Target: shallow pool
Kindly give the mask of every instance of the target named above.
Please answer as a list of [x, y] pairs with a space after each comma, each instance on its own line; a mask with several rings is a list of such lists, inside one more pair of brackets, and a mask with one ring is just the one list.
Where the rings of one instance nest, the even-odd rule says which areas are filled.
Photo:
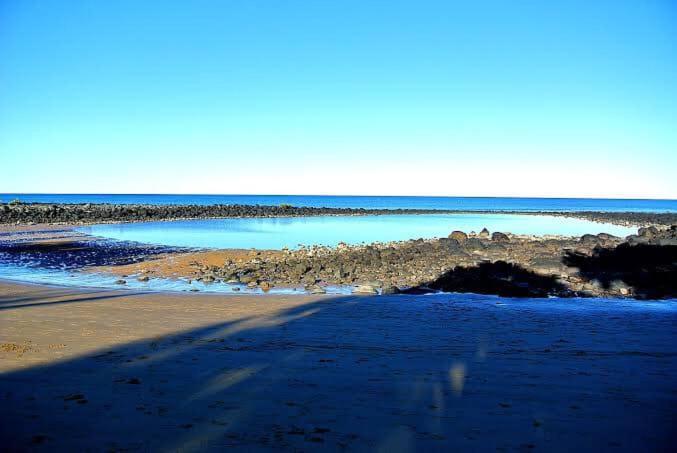
[[250, 248], [269, 249], [294, 248], [300, 245], [321, 245], [334, 246], [341, 242], [351, 244], [394, 241], [422, 238], [445, 237], [453, 230], [474, 231], [478, 232], [485, 227], [492, 231], [510, 232], [517, 234], [578, 236], [588, 233], [596, 234], [603, 232], [623, 237], [636, 232], [635, 228], [591, 222], [586, 220], [547, 216], [500, 214], [427, 214], [421, 215], [340, 216], [188, 220], [95, 225], [80, 228], [79, 231], [92, 235], [114, 239], [172, 246], [215, 248]]

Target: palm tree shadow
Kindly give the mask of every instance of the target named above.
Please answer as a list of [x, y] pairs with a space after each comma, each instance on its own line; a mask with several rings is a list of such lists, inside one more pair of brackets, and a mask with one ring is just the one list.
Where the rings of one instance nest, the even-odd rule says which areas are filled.
[[491, 294], [507, 297], [545, 297], [552, 295], [566, 296], [570, 294], [566, 287], [557, 281], [555, 277], [535, 273], [515, 264], [502, 261], [480, 263], [476, 266], [459, 266], [442, 274], [434, 280], [424, 285], [405, 291], [413, 294], [427, 292], [431, 290], [449, 292]]
[[677, 246], [641, 244], [634, 245], [623, 243], [614, 248], [596, 248], [590, 256], [580, 253], [569, 251], [563, 258], [564, 264], [570, 267], [577, 268], [580, 276], [589, 281], [597, 281], [607, 290], [617, 281], [621, 281], [631, 288], [636, 297], [650, 299], [672, 298], [677, 297]]
[[[441, 298], [415, 298], [403, 296], [353, 297], [325, 298], [266, 311], [263, 315], [246, 315], [241, 318], [146, 338], [43, 365], [29, 366], [0, 374], [0, 434], [4, 449], [22, 451], [39, 447], [53, 451], [111, 450], [156, 451], [220, 451], [229, 447], [246, 451], [273, 450], [355, 449], [360, 450], [449, 450], [453, 447], [474, 447], [478, 439], [468, 440], [479, 414], [490, 417], [486, 424], [497, 426], [504, 442], [534, 431], [530, 419], [522, 419], [525, 430], [497, 421], [506, 419], [501, 401], [523, 399], [533, 384], [533, 357], [541, 361], [550, 353], [573, 362], [578, 345], [557, 347], [559, 351], [529, 352], [529, 365], [517, 359], [530, 348], [542, 349], [541, 338], [558, 320], [554, 317], [530, 316], [520, 318], [522, 332], [542, 332], [534, 336], [519, 334], [519, 351], [512, 344], [497, 346], [495, 377], [510, 376], [522, 385], [481, 384], [481, 376], [490, 343], [488, 336], [468, 341], [469, 336], [497, 331], [513, 332], [515, 316], [505, 309], [472, 300], [443, 303]], [[649, 371], [665, 371], [665, 359], [632, 354], [609, 372], [629, 366], [649, 366]], [[665, 422], [653, 429], [660, 434], [668, 430], [668, 404], [651, 407]], [[514, 267], [500, 265], [515, 280], [535, 278]], [[559, 366], [538, 368], [554, 378], [562, 375]], [[493, 394], [484, 408], [477, 408], [485, 391]], [[590, 318], [586, 318], [580, 333], [588, 334]], [[265, 299], [251, 298], [252, 305], [271, 303]], [[604, 426], [606, 437], [616, 425]], [[484, 447], [498, 440], [485, 437]], [[189, 307], [200, 307], [199, 295]], [[227, 297], [222, 299], [224, 311], [229, 309]], [[530, 373], [517, 373], [525, 365]]]
[[[34, 444], [43, 444], [58, 451], [77, 451], [84, 445], [104, 446], [108, 449], [179, 449], [200, 444], [206, 436], [211, 447], [263, 445], [260, 438], [251, 438], [247, 433], [247, 419], [262, 406], [281, 408], [291, 414], [299, 411], [302, 401], [270, 401], [271, 387], [280, 386], [281, 399], [314, 388], [293, 372], [296, 362], [304, 359], [306, 353], [323, 355], [338, 347], [337, 339], [328, 338], [318, 343], [302, 345], [284, 335], [288, 328], [305, 329], [313, 325], [311, 318], [330, 305], [342, 304], [346, 309], [354, 302], [345, 298], [332, 298], [283, 309], [271, 316], [247, 316], [235, 320], [133, 342], [53, 364], [35, 366], [0, 375], [0, 434], [4, 448], [24, 450]], [[300, 428], [291, 425], [283, 427], [284, 435]], [[311, 336], [323, 335], [312, 327]], [[95, 298], [117, 297], [113, 294]]]

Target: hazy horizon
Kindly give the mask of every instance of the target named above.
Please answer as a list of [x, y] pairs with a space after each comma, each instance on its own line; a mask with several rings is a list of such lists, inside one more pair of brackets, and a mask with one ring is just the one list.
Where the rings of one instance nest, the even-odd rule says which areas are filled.
[[512, 4], [495, 1], [467, 4], [440, 1], [406, 2], [208, 2], [172, 2], [2, 2], [0, 12], [0, 163], [5, 169], [0, 188], [5, 193], [243, 194], [286, 195], [589, 198], [673, 200], [677, 198], [677, 12], [674, 2], [584, 1]]
[[34, 196], [43, 195], [56, 196], [60, 195], [73, 196], [101, 195], [104, 196], [165, 196], [198, 197], [202, 196], [227, 197], [250, 197], [333, 197], [337, 198], [344, 197], [385, 198], [448, 198], [489, 199], [493, 198], [504, 199], [550, 199], [555, 200], [559, 199], [586, 200], [630, 200], [663, 201], [677, 201], [675, 198], [650, 198], [588, 197], [571, 197], [549, 196], [537, 197], [504, 195], [500, 196], [481, 196], [467, 195], [463, 196], [455, 195], [418, 195], [396, 194], [330, 194], [308, 193], [304, 194], [286, 193], [173, 193], [151, 192], [142, 193], [128, 192], [113, 192], [109, 193], [93, 192], [0, 192], [0, 197], [6, 195], [18, 195]]

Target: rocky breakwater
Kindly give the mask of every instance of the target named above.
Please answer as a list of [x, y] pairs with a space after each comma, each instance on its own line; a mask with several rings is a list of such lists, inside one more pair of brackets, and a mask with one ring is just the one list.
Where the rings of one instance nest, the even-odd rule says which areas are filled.
[[657, 226], [668, 227], [677, 223], [677, 213], [671, 212], [615, 212], [583, 211], [561, 212], [555, 211], [545, 211], [531, 214], [536, 215], [546, 215], [560, 217], [576, 218], [601, 223], [613, 224], [625, 226], [640, 226], [644, 227], [651, 226]]
[[274, 254], [259, 253], [253, 258], [241, 261], [228, 260], [221, 266], [205, 266], [195, 262], [198, 278], [206, 282], [223, 281], [242, 284], [267, 290], [274, 286], [302, 286], [312, 293], [322, 293], [327, 285], [350, 285], [356, 293], [375, 294], [389, 294], [401, 292], [420, 293], [435, 291], [469, 292], [521, 297], [544, 297], [548, 296], [575, 297], [604, 296], [650, 298], [677, 297], [677, 230], [674, 226], [670, 229], [642, 228], [637, 235], [621, 238], [605, 234], [583, 236], [579, 238], [518, 236], [501, 232], [472, 234], [456, 231], [446, 238], [351, 246], [342, 244], [337, 247], [311, 247]]
[[130, 204], [50, 204], [11, 202], [0, 205], [0, 224], [76, 224], [145, 221], [210, 218], [234, 218], [293, 217], [332, 215], [364, 215], [440, 213], [445, 211], [410, 209], [380, 209], [305, 207], [295, 207], [288, 205], [271, 206], [257, 205], [152, 205]]

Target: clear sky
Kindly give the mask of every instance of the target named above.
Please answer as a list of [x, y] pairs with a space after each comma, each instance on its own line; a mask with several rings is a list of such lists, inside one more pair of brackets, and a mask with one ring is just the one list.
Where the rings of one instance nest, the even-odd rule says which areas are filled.
[[677, 198], [677, 3], [671, 0], [557, 1], [322, 1], [318, 0], [140, 1], [56, 1], [0, 0], [0, 192], [352, 194]]

